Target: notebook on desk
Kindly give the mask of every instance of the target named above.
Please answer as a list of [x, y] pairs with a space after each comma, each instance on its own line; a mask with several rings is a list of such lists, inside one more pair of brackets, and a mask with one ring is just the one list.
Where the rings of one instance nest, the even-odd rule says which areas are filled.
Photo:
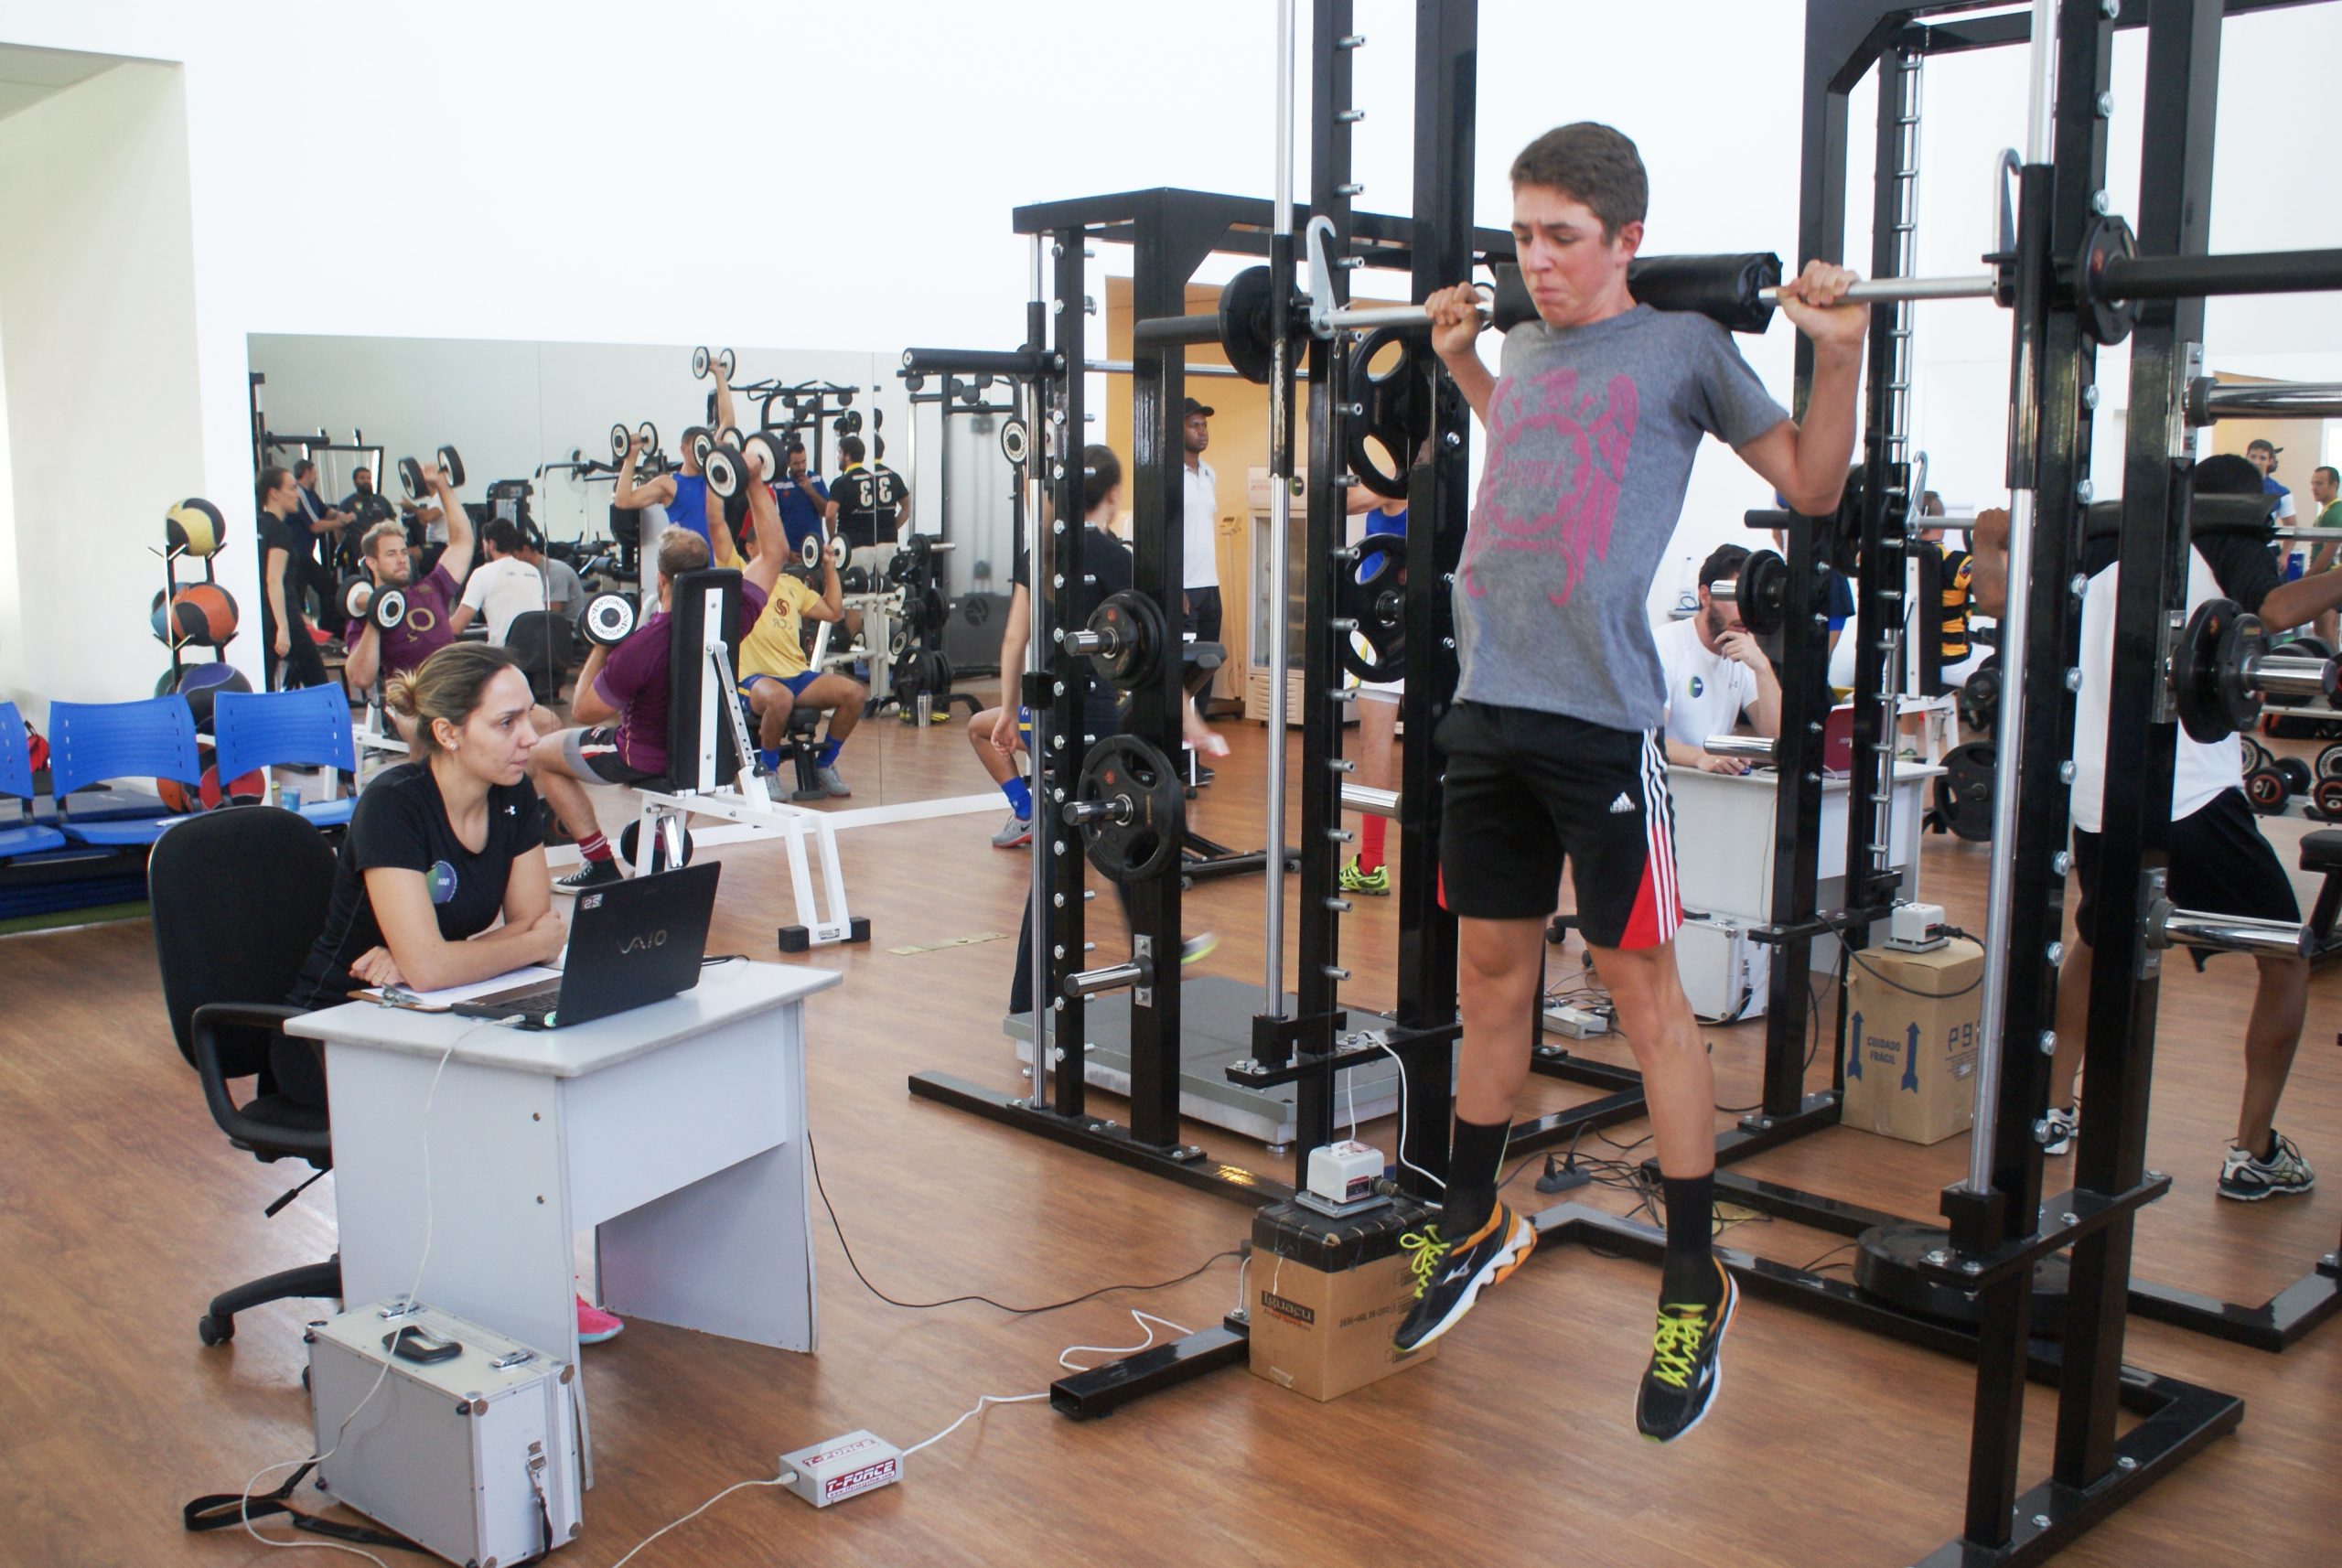
[[448, 1007], [455, 1014], [511, 1022], [527, 1028], [553, 1028], [586, 1023], [661, 1001], [696, 986], [701, 975], [720, 870], [719, 863], [707, 862], [591, 889], [576, 897], [564, 967], [558, 979], [477, 996]]

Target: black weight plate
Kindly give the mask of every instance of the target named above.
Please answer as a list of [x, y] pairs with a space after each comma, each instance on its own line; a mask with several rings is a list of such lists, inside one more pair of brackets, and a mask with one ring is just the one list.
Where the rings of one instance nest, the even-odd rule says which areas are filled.
[[2342, 777], [2318, 779], [2312, 788], [2310, 794], [2312, 805], [2318, 815], [2328, 821], [2342, 821]]
[[731, 381], [736, 373], [737, 360], [734, 349], [725, 347], [716, 357], [717, 361], [727, 382]]
[[1363, 681], [1381, 682], [1398, 680], [1404, 671], [1404, 594], [1400, 580], [1403, 568], [1395, 550], [1380, 550], [1364, 564], [1353, 570], [1346, 563], [1338, 576], [1337, 616], [1356, 622], [1356, 631], [1338, 636], [1338, 650], [1344, 667]]
[[1971, 729], [1992, 730], [1996, 724], [2002, 681], [1998, 653], [1987, 657], [1970, 675], [1967, 681], [1960, 689], [1955, 703], [1961, 723]]
[[611, 446], [613, 461], [623, 462], [628, 454], [631, 440], [630, 432], [621, 424], [612, 425], [611, 434]]
[[1223, 287], [1217, 309], [1219, 344], [1229, 362], [1243, 378], [1257, 384], [1266, 384], [1273, 375], [1275, 338], [1277, 334], [1271, 269], [1266, 266], [1256, 266], [1241, 271]]
[[1781, 630], [1787, 619], [1786, 598], [1789, 579], [1789, 564], [1778, 553], [1769, 550], [1754, 552], [1745, 562], [1738, 580], [1736, 607], [1742, 623], [1755, 637], [1768, 637]]
[[1003, 422], [999, 435], [1000, 446], [1004, 457], [1013, 465], [1023, 465], [1027, 454], [1027, 440], [1026, 425], [1020, 419], [1011, 418]]
[[2266, 814], [2283, 811], [2290, 793], [2285, 778], [2272, 767], [2254, 770], [2244, 778], [2244, 790], [2249, 802], [2255, 811]]
[[426, 494], [422, 466], [411, 456], [400, 458], [396, 467], [403, 489], [410, 499], [420, 499]]
[[646, 420], [638, 428], [636, 433], [640, 440], [644, 453], [649, 454], [659, 449], [659, 434], [654, 424]]
[[709, 373], [711, 358], [708, 350], [704, 346], [693, 348], [691, 360], [692, 371], [695, 379], [705, 379]]
[[2272, 766], [2275, 759], [2273, 753], [2249, 732], [2240, 732], [2238, 738], [2240, 744], [2241, 770], [2246, 773]]
[[1088, 857], [1100, 873], [1119, 885], [1143, 881], [1164, 873], [1177, 862], [1183, 835], [1184, 789], [1178, 772], [1163, 752], [1139, 736], [1121, 735], [1103, 737], [1087, 753], [1076, 784], [1076, 800], [1088, 804], [1120, 802], [1116, 818], [1084, 822], [1080, 828]]
[[[635, 868], [636, 875], [652, 875], [666, 870], [663, 834], [653, 842], [650, 865], [644, 866], [637, 862], [636, 851], [639, 843], [639, 818], [627, 823], [621, 832], [618, 846], [619, 858], [627, 865]], [[687, 827], [682, 833], [682, 861], [683, 865], [689, 865], [693, 857], [694, 846]]]
[[2321, 749], [2317, 755], [2314, 766], [2314, 773], [2319, 779], [2342, 779], [2342, 745], [2328, 745]]
[[376, 593], [369, 606], [368, 618], [376, 628], [382, 631], [394, 630], [404, 622], [407, 607], [405, 595], [401, 589], [392, 588]]
[[1111, 595], [1090, 618], [1087, 630], [1105, 636], [1112, 646], [1089, 657], [1101, 681], [1123, 690], [1137, 690], [1159, 673], [1167, 628], [1160, 609], [1148, 598], [1128, 590]]
[[691, 461], [704, 472], [708, 454], [716, 444], [714, 433], [706, 427], [694, 425], [684, 429], [682, 438], [682, 449]]
[[466, 472], [459, 452], [451, 444], [439, 447], [436, 454], [437, 463], [445, 471], [452, 487], [461, 489], [466, 481]]
[[744, 455], [748, 457], [753, 470], [760, 472], [760, 477], [768, 483], [786, 469], [786, 452], [780, 436], [776, 432], [759, 431], [748, 435], [742, 447]]
[[346, 579], [342, 585], [341, 604], [346, 616], [353, 619], [364, 618], [373, 593], [372, 585], [361, 576]]
[[1989, 842], [1992, 836], [1996, 749], [1991, 742], [1975, 741], [1951, 748], [1940, 759], [1946, 772], [1935, 781], [1936, 813], [1954, 835], [1969, 842]]
[[[1345, 460], [1363, 486], [1385, 499], [1406, 499], [1409, 469], [1428, 430], [1428, 403], [1419, 396], [1421, 383], [1411, 342], [1395, 328], [1385, 327], [1368, 334], [1347, 350], [1340, 429]], [[1400, 351], [1393, 356], [1384, 351], [1394, 345]]]

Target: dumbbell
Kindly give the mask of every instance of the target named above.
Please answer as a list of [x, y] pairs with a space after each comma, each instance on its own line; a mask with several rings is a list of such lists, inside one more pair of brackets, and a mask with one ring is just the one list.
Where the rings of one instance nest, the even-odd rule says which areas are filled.
[[621, 594], [605, 593], [587, 600], [583, 619], [584, 632], [588, 640], [605, 648], [613, 647], [625, 640], [637, 627], [637, 609], [634, 602]]
[[712, 356], [704, 346], [693, 349], [692, 360], [693, 373], [696, 379], [706, 379], [710, 373], [711, 364], [720, 366], [725, 380], [729, 381], [736, 371], [736, 359], [734, 349], [727, 348]]
[[2342, 777], [2321, 777], [2315, 781], [2310, 791], [2311, 809], [2315, 815], [2328, 822], [2342, 822]]
[[740, 445], [753, 469], [761, 465], [760, 478], [769, 484], [787, 470], [785, 442], [778, 432], [759, 431], [750, 435]]
[[[808, 572], [820, 572], [825, 546], [817, 535], [809, 534], [800, 542], [800, 562]], [[850, 553], [848, 545], [842, 536], [834, 536], [827, 541], [826, 553], [833, 564], [841, 571], [844, 570]]]
[[682, 438], [683, 450], [693, 463], [704, 472], [710, 453], [717, 444], [715, 434], [704, 426], [693, 426], [685, 429]]
[[2255, 768], [2244, 776], [2243, 786], [2248, 801], [2255, 811], [2264, 814], [2282, 813], [2293, 792], [2287, 776], [2275, 765]]
[[[399, 459], [397, 468], [404, 492], [410, 499], [423, 499], [428, 492], [425, 472], [418, 459], [408, 456]], [[451, 487], [461, 488], [465, 482], [465, 472], [459, 454], [452, 445], [445, 445], [436, 449], [435, 459], [436, 467], [446, 473]]]
[[340, 601], [346, 616], [350, 621], [365, 618], [374, 591], [371, 581], [361, 575], [353, 575], [343, 580], [340, 591]]
[[2277, 771], [2284, 779], [2291, 795], [2302, 795], [2309, 791], [2315, 779], [2308, 764], [2294, 757], [2285, 757], [2278, 759], [2274, 765]]

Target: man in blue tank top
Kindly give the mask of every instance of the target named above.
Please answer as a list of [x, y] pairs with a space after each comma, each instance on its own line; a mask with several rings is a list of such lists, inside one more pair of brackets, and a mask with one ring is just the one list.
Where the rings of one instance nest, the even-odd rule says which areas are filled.
[[[638, 483], [634, 473], [641, 442], [631, 438], [618, 474], [612, 504], [625, 510], [639, 510], [655, 504], [664, 506], [669, 524], [685, 528], [715, 546], [718, 541], [711, 532], [710, 510], [713, 504], [721, 517], [721, 502], [713, 500], [689, 438], [682, 441], [680, 470]], [[714, 379], [714, 429], [736, 428], [736, 423], [732, 392], [723, 363], [712, 360], [709, 371]], [[718, 565], [737, 564], [737, 561], [716, 560]]]

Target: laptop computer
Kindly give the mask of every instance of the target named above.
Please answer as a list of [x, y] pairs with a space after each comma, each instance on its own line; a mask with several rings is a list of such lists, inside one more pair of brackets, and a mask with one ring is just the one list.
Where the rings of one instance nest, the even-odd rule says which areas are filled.
[[654, 1003], [695, 987], [701, 975], [721, 865], [712, 861], [593, 888], [577, 896], [561, 979], [481, 995], [449, 1007], [455, 1014], [512, 1022], [522, 1027], [548, 1029], [589, 1022]]

